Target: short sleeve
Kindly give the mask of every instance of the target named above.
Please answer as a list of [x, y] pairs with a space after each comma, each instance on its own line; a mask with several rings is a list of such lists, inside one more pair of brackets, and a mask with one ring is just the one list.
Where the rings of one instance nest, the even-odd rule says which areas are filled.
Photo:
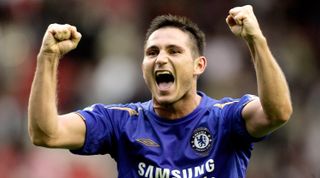
[[85, 122], [86, 127], [85, 142], [82, 148], [75, 150], [70, 151], [75, 154], [88, 155], [112, 153], [114, 149], [114, 124], [112, 119], [108, 111], [103, 104], [96, 104], [76, 112], [82, 117]]
[[250, 102], [259, 98], [256, 96], [247, 94], [238, 99], [233, 99], [228, 102], [227, 103], [223, 110], [224, 116], [229, 126], [231, 134], [234, 137], [238, 140], [239, 138], [241, 141], [252, 142], [257, 142], [263, 139], [265, 137], [260, 138], [256, 138], [251, 136], [248, 132], [245, 125], [245, 121], [243, 117], [242, 116], [242, 111], [244, 107], [245, 106]]

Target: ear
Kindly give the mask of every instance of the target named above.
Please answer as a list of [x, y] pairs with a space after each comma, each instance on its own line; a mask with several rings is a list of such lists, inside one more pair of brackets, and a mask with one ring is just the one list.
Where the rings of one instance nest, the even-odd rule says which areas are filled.
[[205, 71], [207, 64], [207, 58], [206, 60], [205, 56], [200, 56], [194, 60], [194, 75], [200, 76], [198, 75], [200, 75]]
[[143, 62], [141, 64], [141, 70], [144, 80], [146, 80], [144, 68], [144, 59]]

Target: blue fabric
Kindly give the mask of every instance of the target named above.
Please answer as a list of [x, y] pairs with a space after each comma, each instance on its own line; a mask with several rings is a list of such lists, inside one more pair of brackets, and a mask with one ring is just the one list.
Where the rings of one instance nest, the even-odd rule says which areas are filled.
[[234, 178], [245, 177], [245, 174], [253, 146], [253, 142], [259, 141], [263, 138], [258, 139], [250, 136], [247, 131], [241, 113], [244, 106], [256, 97], [251, 95], [245, 95], [239, 99], [225, 98], [218, 100], [212, 99], [201, 92], [197, 92], [202, 98], [198, 107], [190, 114], [182, 118], [175, 120], [168, 120], [164, 118], [160, 118], [153, 110], [152, 102], [111, 105], [96, 104], [78, 112], [84, 119], [86, 124], [86, 135], [85, 142], [82, 148], [78, 150], [72, 150], [73, 153], [85, 155], [102, 154], [110, 154], [117, 162], [119, 177], [169, 177], [179, 177], [183, 178], [196, 177]]

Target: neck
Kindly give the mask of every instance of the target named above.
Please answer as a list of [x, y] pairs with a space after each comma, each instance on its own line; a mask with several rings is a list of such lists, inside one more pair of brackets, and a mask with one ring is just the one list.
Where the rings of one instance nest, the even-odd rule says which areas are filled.
[[189, 114], [196, 109], [196, 107], [200, 104], [201, 98], [195, 91], [193, 94], [187, 94], [185, 95], [175, 103], [163, 104], [157, 103], [155, 100], [153, 101], [154, 109], [157, 115], [163, 118], [173, 120], [181, 118]]

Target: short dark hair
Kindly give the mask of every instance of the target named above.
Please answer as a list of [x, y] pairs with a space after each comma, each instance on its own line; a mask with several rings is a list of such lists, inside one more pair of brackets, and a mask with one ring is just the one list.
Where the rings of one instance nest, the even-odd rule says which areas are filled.
[[203, 32], [199, 29], [198, 25], [193, 22], [189, 19], [185, 17], [181, 16], [177, 16], [169, 14], [167, 15], [161, 15], [156, 17], [152, 20], [145, 37], [145, 44], [152, 33], [157, 30], [164, 27], [174, 27], [179, 29], [183, 31], [183, 32], [187, 32], [189, 33], [191, 38], [194, 42], [195, 46], [196, 54], [201, 55], [203, 55], [203, 53], [205, 45], [205, 36]]

